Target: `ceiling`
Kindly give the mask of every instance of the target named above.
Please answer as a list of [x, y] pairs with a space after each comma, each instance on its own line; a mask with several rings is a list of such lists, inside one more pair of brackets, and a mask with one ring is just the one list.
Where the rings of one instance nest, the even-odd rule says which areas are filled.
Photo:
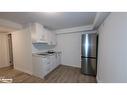
[[56, 13], [52, 12], [51, 13], [47, 12], [0, 12], [0, 19], [4, 19], [12, 21], [20, 24], [23, 25], [30, 23], [37, 22], [38, 22], [45, 26], [44, 27], [54, 30], [69, 28], [81, 26], [85, 26], [93, 24], [96, 14], [95, 12], [54, 12]]

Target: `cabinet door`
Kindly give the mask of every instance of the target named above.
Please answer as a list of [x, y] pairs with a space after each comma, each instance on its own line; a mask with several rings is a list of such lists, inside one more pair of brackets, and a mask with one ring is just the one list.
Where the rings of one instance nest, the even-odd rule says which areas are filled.
[[37, 56], [33, 56], [32, 58], [33, 66], [33, 75], [37, 76], [38, 77], [43, 78], [44, 76], [43, 71], [43, 67], [42, 58]]
[[51, 69], [51, 71], [56, 68], [56, 58], [55, 54], [51, 55], [50, 57]]
[[53, 60], [54, 62], [53, 57], [52, 55], [49, 56], [50, 60], [50, 70], [51, 72], [54, 68], [54, 66], [53, 63], [54, 63]]
[[44, 76], [45, 75], [46, 75], [51, 71], [50, 68], [51, 70], [51, 65], [49, 57], [44, 58], [42, 59], [43, 65]]
[[37, 35], [38, 39], [37, 37], [39, 43], [40, 42], [47, 42], [47, 38], [46, 29], [44, 29], [44, 27], [42, 25], [38, 24], [36, 26]]
[[49, 45], [53, 44], [51, 42], [52, 40], [51, 35], [51, 31], [47, 30], [46, 31], [46, 36], [47, 34], [46, 39], [48, 43], [48, 45]]
[[56, 42], [56, 34], [54, 33], [52, 33], [52, 44], [54, 45], [58, 44]]
[[49, 45], [56, 45], [56, 35], [53, 31], [47, 30], [46, 31], [47, 36], [45, 37], [48, 39], [46, 39]]
[[32, 39], [32, 43], [40, 42], [41, 43], [47, 43], [47, 36], [46, 32], [47, 33], [45, 28], [44, 30], [44, 28], [41, 24], [37, 23], [33, 23], [35, 24], [31, 24], [31, 30], [30, 28]]
[[61, 53], [57, 53], [57, 65], [58, 67], [61, 63]]
[[53, 45], [53, 41], [52, 32], [49, 30], [47, 30], [47, 40], [49, 45]]

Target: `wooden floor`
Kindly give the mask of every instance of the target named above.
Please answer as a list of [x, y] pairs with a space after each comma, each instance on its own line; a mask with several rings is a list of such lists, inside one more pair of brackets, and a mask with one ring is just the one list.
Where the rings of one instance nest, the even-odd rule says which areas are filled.
[[87, 76], [80, 73], [80, 69], [78, 68], [71, 67], [67, 66], [62, 66], [64, 65], [60, 66], [46, 76], [45, 79], [43, 79], [33, 76], [17, 70], [13, 69], [13, 67], [9, 67], [3, 68], [0, 69], [0, 78], [11, 79], [13, 79], [13, 83], [96, 83], [96, 78], [93, 76]]

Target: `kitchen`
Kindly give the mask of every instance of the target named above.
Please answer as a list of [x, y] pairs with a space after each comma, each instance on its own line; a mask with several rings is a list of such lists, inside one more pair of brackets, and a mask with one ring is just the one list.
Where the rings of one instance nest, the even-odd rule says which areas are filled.
[[[80, 69], [81, 65], [80, 60], [81, 55], [79, 54], [81, 51], [80, 46], [78, 46], [78, 42], [76, 42], [77, 44], [76, 46], [75, 42], [73, 40], [78, 41], [80, 40], [80, 37], [67, 37], [71, 39], [67, 41], [73, 44], [70, 44], [75, 46], [70, 46], [69, 43], [66, 47], [66, 38], [64, 43], [62, 38], [60, 37], [64, 35], [64, 34], [58, 34], [61, 33], [56, 31], [61, 31], [65, 30], [60, 28], [67, 27], [77, 26], [76, 21], [80, 20], [79, 22], [82, 23], [81, 21], [81, 17], [86, 19], [87, 18], [91, 18], [93, 21], [96, 14], [97, 13], [56, 13], [52, 14], [48, 13], [25, 13], [2, 13], [0, 14], [1, 16], [0, 17], [9, 19], [13, 26], [13, 24], [11, 20], [16, 21], [22, 23], [23, 27], [18, 24], [16, 28], [20, 27], [14, 31], [14, 30], [10, 33], [12, 37], [12, 41], [13, 61], [13, 66], [15, 70], [18, 70], [23, 72], [45, 80], [45, 76], [46, 78], [51, 73], [56, 70], [60, 70], [61, 73], [57, 72], [58, 75], [54, 74], [52, 74], [52, 76], [60, 76], [56, 78], [58, 79], [53, 79], [49, 81], [50, 83], [53, 80], [57, 80], [52, 82], [95, 82], [97, 82], [96, 81], [95, 77], [91, 76], [85, 76], [81, 74]], [[71, 25], [66, 23], [68, 23], [67, 19], [71, 19], [72, 23], [73, 23], [74, 19], [75, 17], [76, 19], [75, 23]], [[79, 33], [70, 34], [72, 33], [67, 34], [66, 32], [65, 35], [76, 35], [75, 34], [79, 36], [81, 35], [81, 31], [79, 35]], [[41, 23], [45, 21], [43, 19], [47, 19], [47, 25], [45, 25], [41, 24]], [[27, 23], [30, 22], [33, 17], [33, 20], [37, 20], [35, 21], [37, 22]], [[8, 23], [10, 22], [4, 19], [3, 23], [4, 22]], [[27, 17], [31, 17], [29, 19], [30, 21], [27, 21]], [[58, 24], [54, 25], [55, 21], [55, 19]], [[73, 76], [76, 76], [75, 80], [73, 80]], [[39, 18], [40, 19], [34, 17], [35, 16], [41, 17]], [[67, 53], [73, 53], [71, 56]], [[13, 18], [15, 15], [18, 19]], [[92, 23], [87, 21], [86, 24]], [[72, 19], [71, 15], [75, 15]], [[42, 20], [40, 24], [38, 20]], [[53, 27], [56, 30], [51, 29], [49, 29]], [[65, 77], [61, 79], [62, 75], [63, 76]], [[49, 21], [53, 19], [53, 22]], [[62, 20], [66, 20], [63, 23]], [[73, 29], [75, 33], [76, 32], [75, 29]], [[20, 20], [22, 17], [23, 21]], [[67, 25], [62, 25], [62, 24], [68, 24]], [[9, 15], [11, 16], [9, 18], [8, 14]], [[66, 71], [61, 71], [61, 70], [65, 70]], [[51, 27], [47, 27], [47, 26], [51, 26]], [[66, 28], [64, 29], [68, 29], [70, 28]], [[75, 74], [77, 71], [77, 75]], [[91, 81], [89, 80], [87, 79], [91, 79]], [[42, 15], [42, 19], [41, 16], [41, 14]], [[61, 20], [58, 19], [62, 18], [61, 19]], [[91, 31], [94, 32], [96, 31]], [[83, 78], [86, 77], [85, 79]], [[82, 81], [85, 80], [87, 81]]]
[[[115, 13], [103, 12], [67, 12], [45, 13], [47, 12], [35, 13], [29, 12], [25, 13], [11, 12], [0, 13], [0, 14], [0, 32], [1, 30], [0, 37], [1, 46], [0, 61], [0, 76], [4, 79], [10, 79], [10, 82], [19, 83], [86, 83], [109, 82], [113, 82], [113, 81], [117, 82], [119, 80], [111, 79], [107, 79], [113, 77], [104, 77], [111, 74], [107, 74], [106, 65], [110, 64], [101, 64], [108, 61], [108, 58], [106, 61], [102, 61], [109, 57], [103, 55], [111, 52], [105, 52], [106, 50], [111, 48], [105, 48], [113, 45], [107, 45], [102, 42], [107, 40], [105, 36], [107, 35], [104, 30], [111, 29], [108, 22], [112, 21], [113, 24], [116, 21], [114, 17], [118, 16], [117, 18], [121, 17], [126, 14]], [[104, 31], [105, 35], [102, 34], [104, 33], [99, 31]], [[7, 80], [3, 82], [8, 82]]]

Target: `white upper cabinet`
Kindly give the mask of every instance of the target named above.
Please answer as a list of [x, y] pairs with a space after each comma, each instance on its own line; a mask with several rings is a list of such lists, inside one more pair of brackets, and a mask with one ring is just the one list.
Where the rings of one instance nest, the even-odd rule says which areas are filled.
[[56, 34], [49, 30], [44, 28], [43, 25], [42, 25], [38, 23], [35, 23], [31, 24], [31, 33], [32, 39], [32, 43], [46, 43], [50, 45], [56, 45]]
[[46, 36], [46, 31], [42, 25], [38, 23], [34, 23], [32, 24], [31, 25], [31, 33], [32, 39], [32, 43], [47, 43], [47, 36], [46, 38], [47, 34]]
[[52, 41], [52, 45], [56, 45], [57, 43], [56, 37], [56, 33], [52, 32], [52, 38], [51, 36], [52, 40], [51, 43]]
[[57, 43], [56, 39], [56, 35], [53, 31], [47, 30], [47, 36], [48, 44], [51, 45], [56, 45]]

